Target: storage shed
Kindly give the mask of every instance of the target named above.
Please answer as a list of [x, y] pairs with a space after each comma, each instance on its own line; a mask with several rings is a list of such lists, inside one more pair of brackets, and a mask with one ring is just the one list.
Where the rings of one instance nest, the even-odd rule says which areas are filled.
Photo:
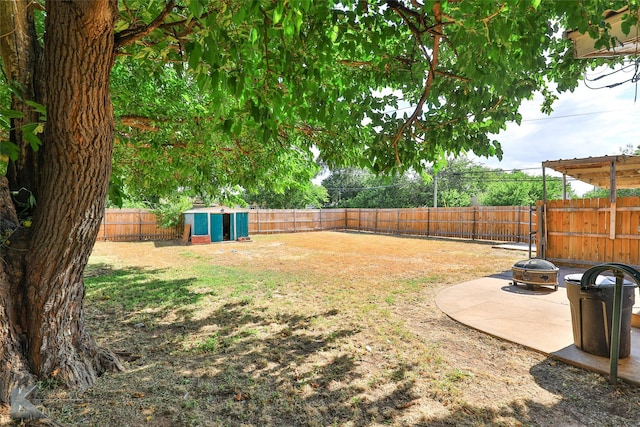
[[249, 237], [248, 230], [248, 212], [240, 210], [222, 207], [194, 208], [183, 212], [185, 225], [189, 227], [191, 242], [195, 244], [241, 240]]

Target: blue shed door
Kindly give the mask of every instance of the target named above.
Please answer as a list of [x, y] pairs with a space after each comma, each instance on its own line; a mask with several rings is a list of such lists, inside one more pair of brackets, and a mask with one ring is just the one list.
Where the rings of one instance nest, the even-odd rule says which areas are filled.
[[196, 235], [200, 236], [208, 234], [208, 219], [206, 213], [194, 213], [194, 224], [193, 228], [192, 235]]
[[237, 234], [236, 238], [245, 237], [249, 236], [248, 228], [249, 230], [248, 221], [248, 212], [237, 212], [236, 215], [236, 230]]
[[219, 242], [223, 241], [223, 215], [219, 214], [210, 214], [210, 238], [212, 242]]

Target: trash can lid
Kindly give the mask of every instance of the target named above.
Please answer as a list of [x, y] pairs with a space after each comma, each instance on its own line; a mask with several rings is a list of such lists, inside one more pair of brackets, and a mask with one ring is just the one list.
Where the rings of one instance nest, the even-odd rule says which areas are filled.
[[[594, 286], [612, 286], [616, 284], [616, 279], [614, 276], [604, 275], [598, 275], [595, 280]], [[564, 281], [574, 284], [581, 284], [581, 280], [583, 276], [583, 273], [578, 273], [576, 274], [571, 274], [564, 276]], [[635, 283], [627, 279], [623, 279], [623, 285], [627, 286], [631, 285], [635, 286]]]
[[548, 270], [555, 271], [559, 269], [552, 263], [548, 261], [541, 259], [536, 258], [532, 258], [527, 260], [519, 261], [514, 264], [514, 267], [519, 268], [533, 270], [545, 270], [550, 271]]

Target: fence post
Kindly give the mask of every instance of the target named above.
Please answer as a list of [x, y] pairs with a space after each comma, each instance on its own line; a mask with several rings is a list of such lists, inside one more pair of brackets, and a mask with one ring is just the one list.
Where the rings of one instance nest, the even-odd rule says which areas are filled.
[[474, 207], [473, 210], [473, 215], [472, 234], [472, 240], [476, 240], [477, 228], [477, 207]]
[[344, 229], [347, 230], [348, 228], [348, 209], [346, 208], [344, 208]]
[[517, 225], [518, 229], [517, 230], [517, 242], [520, 243], [521, 239], [521, 214], [522, 216], [521, 208], [523, 207], [519, 206], [518, 206]]
[[138, 219], [139, 225], [139, 229], [138, 227], [139, 233], [139, 241], [142, 241], [142, 214], [140, 209], [138, 209], [138, 215], [139, 221]]
[[254, 210], [256, 213], [256, 217], [257, 229], [256, 234], [260, 234], [260, 209], [259, 207]]
[[431, 212], [430, 208], [427, 207], [427, 223], [426, 232], [426, 236], [430, 236], [430, 216]]
[[293, 211], [294, 233], [298, 232], [297, 231], [296, 213], [296, 209], [293, 209]]

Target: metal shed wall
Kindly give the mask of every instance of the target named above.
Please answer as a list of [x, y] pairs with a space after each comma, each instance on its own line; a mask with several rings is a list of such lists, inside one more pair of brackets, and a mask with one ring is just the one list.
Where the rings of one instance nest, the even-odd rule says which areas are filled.
[[213, 210], [208, 207], [203, 209], [193, 209], [183, 213], [185, 220], [183, 221], [191, 227], [191, 239], [193, 243], [203, 243], [229, 241], [237, 240], [240, 238], [247, 238], [249, 234], [248, 212], [239, 211], [216, 208]]

